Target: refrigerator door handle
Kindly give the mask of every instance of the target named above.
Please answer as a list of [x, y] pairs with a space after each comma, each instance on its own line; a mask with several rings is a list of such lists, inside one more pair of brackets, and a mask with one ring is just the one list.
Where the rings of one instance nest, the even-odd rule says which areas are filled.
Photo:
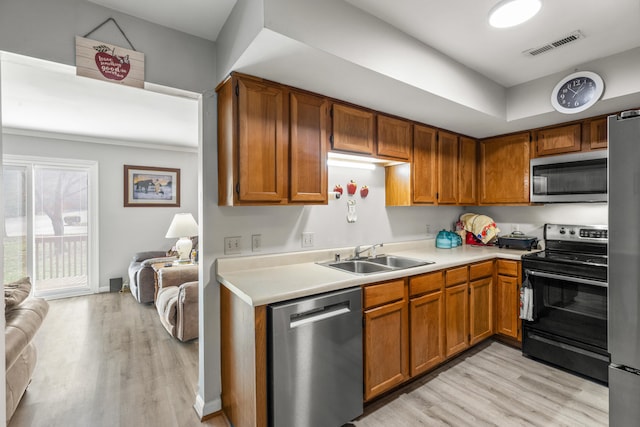
[[526, 274], [533, 276], [541, 277], [545, 278], [556, 279], [570, 282], [601, 287], [608, 288], [608, 283], [595, 280], [588, 279], [576, 277], [562, 275], [538, 271], [526, 270]]

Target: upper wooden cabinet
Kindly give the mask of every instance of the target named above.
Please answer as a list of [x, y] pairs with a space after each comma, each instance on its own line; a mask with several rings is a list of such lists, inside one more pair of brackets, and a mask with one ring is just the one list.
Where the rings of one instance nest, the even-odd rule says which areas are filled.
[[458, 142], [458, 135], [449, 132], [439, 131], [438, 136], [438, 181], [437, 204], [457, 204], [458, 188], [458, 155], [459, 151]]
[[496, 138], [489, 138], [480, 142], [479, 173], [479, 204], [529, 204], [529, 171], [530, 149], [530, 132], [525, 132]]
[[332, 106], [332, 120], [333, 124], [332, 141], [332, 149], [337, 150], [370, 155], [374, 155], [374, 113], [367, 110], [352, 107], [341, 104], [335, 103]]
[[535, 152], [536, 156], [541, 156], [567, 153], [581, 151], [582, 145], [581, 131], [582, 127], [580, 122], [572, 125], [543, 129], [535, 132]]
[[291, 91], [290, 96], [290, 198], [290, 202], [317, 203], [327, 203], [327, 167], [326, 163], [328, 142], [327, 137], [328, 101], [321, 97]]
[[287, 202], [288, 148], [285, 120], [287, 115], [285, 94], [282, 88], [257, 79], [233, 76], [218, 88], [218, 156], [219, 178], [219, 204], [224, 205], [251, 204], [279, 204]]
[[412, 128], [410, 121], [402, 120], [379, 114], [377, 116], [377, 156], [407, 161], [410, 161], [412, 134], [411, 132]]
[[459, 205], [477, 205], [477, 141], [473, 139], [465, 137], [459, 137], [458, 180], [458, 195], [457, 200]]
[[437, 156], [437, 130], [430, 127], [419, 125], [414, 125], [413, 161], [411, 167], [411, 184], [413, 192], [412, 202], [419, 204], [436, 204], [437, 180], [436, 172], [438, 163]]
[[590, 150], [599, 149], [604, 149], [608, 147], [608, 123], [606, 117], [591, 120], [584, 125], [589, 127], [589, 132], [588, 147]]

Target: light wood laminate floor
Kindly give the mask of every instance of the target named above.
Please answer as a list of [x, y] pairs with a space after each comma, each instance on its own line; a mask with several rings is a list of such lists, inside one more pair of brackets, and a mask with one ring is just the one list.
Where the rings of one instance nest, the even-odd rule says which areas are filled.
[[[136, 426], [173, 427], [203, 426], [228, 427], [227, 423], [220, 417], [201, 424], [193, 408], [197, 387], [198, 342], [181, 343], [169, 336], [160, 323], [154, 306], [138, 304], [130, 294], [108, 293], [50, 301], [49, 313], [35, 339], [39, 358], [32, 382], [8, 427], [42, 426], [90, 427]], [[368, 406], [364, 415], [352, 423], [358, 427], [454, 426], [606, 426], [608, 417], [608, 389], [601, 385], [523, 357], [520, 351], [490, 340], [402, 389]]]
[[226, 427], [227, 423], [219, 418], [201, 423], [193, 407], [197, 389], [198, 365], [198, 340], [182, 343], [172, 338], [162, 326], [154, 306], [138, 304], [129, 293], [105, 293], [50, 301], [49, 313], [35, 338], [38, 354], [38, 360], [32, 381], [8, 426], [12, 427], [41, 426], [88, 427], [145, 426], [215, 426]]
[[520, 350], [490, 340], [471, 350], [454, 361], [434, 371], [403, 389], [375, 402], [365, 409], [365, 414], [352, 424], [358, 427], [453, 426], [536, 426], [545, 427], [568, 426], [592, 427], [608, 425], [608, 387], [524, 357]]

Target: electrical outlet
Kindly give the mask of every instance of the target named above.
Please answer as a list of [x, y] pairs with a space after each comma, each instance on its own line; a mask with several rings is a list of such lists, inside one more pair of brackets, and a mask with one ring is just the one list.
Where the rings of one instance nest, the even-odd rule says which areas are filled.
[[431, 234], [431, 224], [426, 224], [426, 234]]
[[241, 254], [241, 236], [235, 236], [233, 237], [224, 237], [224, 255], [237, 254]]
[[312, 232], [303, 232], [302, 235], [302, 247], [304, 248], [313, 247], [314, 245], [314, 233]]
[[261, 235], [259, 234], [256, 234], [252, 235], [252, 250], [253, 252], [260, 251], [261, 249]]

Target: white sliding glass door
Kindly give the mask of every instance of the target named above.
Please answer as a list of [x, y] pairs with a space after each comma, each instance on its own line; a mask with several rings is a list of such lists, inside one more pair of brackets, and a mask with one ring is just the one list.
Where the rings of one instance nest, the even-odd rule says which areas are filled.
[[97, 227], [97, 214], [95, 208], [97, 166], [92, 162], [50, 161], [17, 158], [4, 161], [5, 197], [5, 281], [11, 277], [29, 275], [32, 279], [35, 295], [52, 298], [97, 292], [97, 268], [94, 261], [97, 257], [97, 242], [95, 234]]

